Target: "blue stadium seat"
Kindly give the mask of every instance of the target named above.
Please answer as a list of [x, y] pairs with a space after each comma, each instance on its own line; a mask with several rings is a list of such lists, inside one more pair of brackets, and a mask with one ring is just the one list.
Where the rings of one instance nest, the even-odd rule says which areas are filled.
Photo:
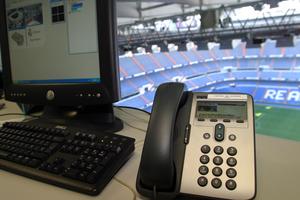
[[260, 57], [261, 55], [261, 49], [257, 48], [247, 48], [246, 51], [246, 56], [255, 56]]
[[234, 48], [233, 48], [232, 52], [232, 56], [236, 58], [240, 58], [243, 57], [243, 52], [245, 48], [245, 43], [243, 42], [241, 43]]
[[140, 69], [139, 66], [136, 65], [136, 63], [134, 63], [132, 58], [127, 57], [123, 57], [121, 58], [120, 59], [120, 67], [121, 77], [124, 77], [131, 76], [135, 74], [137, 74], [142, 72], [144, 71]]
[[300, 41], [296, 41], [295, 44], [295, 46], [294, 47], [290, 47], [285, 49], [285, 55], [288, 56], [297, 56], [295, 55], [299, 54], [300, 45]]
[[125, 80], [127, 81], [122, 81], [121, 84], [121, 97], [123, 98], [129, 96], [138, 92], [137, 87], [135, 87], [132, 83], [131, 85], [129, 81], [131, 80]]
[[212, 58], [208, 50], [199, 50], [201, 51], [197, 51], [197, 55], [198, 54], [201, 59], [202, 57], [202, 60], [211, 59], [212, 59]]
[[243, 59], [238, 59], [237, 62], [237, 66], [238, 68], [253, 69], [258, 67], [259, 65], [259, 63], [257, 59], [251, 59], [241, 58]]
[[268, 57], [276, 55], [281, 55], [282, 53], [280, 48], [276, 48], [276, 41], [270, 40], [264, 43], [262, 49], [263, 47], [263, 55]]
[[287, 72], [280, 72], [282, 73], [281, 76], [286, 78], [287, 80], [292, 81], [300, 81], [300, 71], [289, 71]]
[[293, 65], [294, 60], [292, 59], [294, 58], [274, 58], [273, 60], [273, 64], [272, 68], [277, 69], [291, 69]]
[[191, 51], [181, 52], [186, 56], [187, 56], [188, 59], [193, 62], [197, 61], [201, 61], [201, 59], [197, 53], [197, 51], [193, 50]]
[[215, 74], [211, 74], [207, 75], [207, 77], [210, 81], [214, 81], [221, 82], [225, 80], [226, 79], [230, 78], [230, 73], [213, 73]]
[[238, 79], [243, 79], [252, 78], [256, 78], [258, 76], [258, 72], [254, 71], [234, 71], [236, 72], [232, 72], [234, 78], [235, 77]]
[[280, 74], [279, 72], [271, 71], [264, 71], [259, 73], [261, 79], [264, 79], [269, 80], [273, 78], [280, 78]]
[[161, 65], [162, 66], [165, 68], [169, 68], [175, 65], [173, 64], [175, 63], [172, 63], [168, 57], [165, 55], [169, 53], [154, 53], [153, 56]]
[[222, 59], [224, 56], [222, 50], [220, 50], [218, 46], [216, 46], [210, 50], [210, 54], [214, 57], [211, 57], [217, 59]]
[[135, 56], [135, 57], [141, 65], [145, 68], [145, 72], [150, 72], [154, 70], [154, 69], [161, 68], [160, 64], [155, 62], [155, 60], [152, 60], [154, 59], [150, 57], [150, 55], [145, 54], [147, 55], [139, 55]]
[[[193, 75], [197, 75], [204, 74], [210, 71], [210, 70], [206, 64], [207, 63], [201, 63], [188, 67], [193, 71]], [[180, 69], [183, 70], [185, 69]]]
[[183, 56], [181, 53], [182, 52], [175, 51], [171, 52], [169, 54], [171, 58], [168, 59], [173, 59], [173, 62], [177, 63], [176, 64], [176, 65], [180, 64], [184, 65], [188, 65], [189, 63], [188, 58]]
[[188, 66], [184, 68], [178, 68], [173, 70], [179, 71], [177, 72], [179, 73], [186, 77], [189, 77], [197, 75], [202, 72], [200, 71], [198, 71], [195, 66]]

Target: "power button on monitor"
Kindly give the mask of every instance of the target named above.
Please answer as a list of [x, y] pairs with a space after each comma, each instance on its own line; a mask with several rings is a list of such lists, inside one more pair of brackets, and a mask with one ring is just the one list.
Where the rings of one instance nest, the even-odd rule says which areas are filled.
[[47, 100], [51, 101], [55, 99], [55, 95], [54, 91], [50, 90], [48, 91], [46, 96]]

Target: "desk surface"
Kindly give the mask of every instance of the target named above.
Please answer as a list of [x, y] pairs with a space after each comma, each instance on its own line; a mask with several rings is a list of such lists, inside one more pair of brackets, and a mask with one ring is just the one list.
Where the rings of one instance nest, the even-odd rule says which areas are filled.
[[[63, 189], [9, 173], [1, 170], [0, 173], [0, 189], [1, 199], [10, 200], [17, 200], [22, 199], [27, 200], [54, 200], [82, 200], [97, 199], [101, 200], [132, 199], [145, 199], [136, 192], [135, 186], [135, 182], [145, 136], [145, 132], [149, 118], [149, 115], [139, 111], [126, 109], [120, 110], [116, 108], [116, 115], [124, 121], [126, 128], [117, 134], [129, 136], [136, 139], [135, 151], [130, 159], [120, 170], [99, 196], [92, 197]], [[257, 156], [257, 194], [256, 199], [266, 200], [299, 199], [300, 193], [299, 185], [300, 175], [300, 160], [299, 156], [300, 150], [300, 142], [297, 142], [269, 137], [257, 134], [256, 138]], [[0, 111], [0, 115], [8, 113], [21, 113], [16, 105], [12, 103], [6, 102], [6, 108]], [[1, 116], [0, 122], [11, 120], [21, 120], [25, 117], [19, 116]]]

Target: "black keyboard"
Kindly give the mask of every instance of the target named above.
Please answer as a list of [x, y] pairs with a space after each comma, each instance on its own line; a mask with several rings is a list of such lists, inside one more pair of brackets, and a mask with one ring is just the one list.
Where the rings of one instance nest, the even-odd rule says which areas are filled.
[[134, 149], [134, 139], [114, 134], [89, 132], [76, 130], [71, 130], [60, 128], [55, 128], [39, 125], [35, 125], [19, 122], [10, 122], [4, 124], [0, 131], [0, 168], [17, 174], [61, 187], [90, 195], [98, 195], [121, 167], [129, 158]]

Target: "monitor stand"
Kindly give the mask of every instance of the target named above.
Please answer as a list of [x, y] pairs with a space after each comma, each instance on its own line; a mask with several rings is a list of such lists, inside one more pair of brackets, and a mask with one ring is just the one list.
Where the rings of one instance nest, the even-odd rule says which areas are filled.
[[45, 106], [42, 116], [39, 119], [31, 121], [36, 124], [39, 123], [48, 124], [56, 126], [63, 126], [73, 128], [84, 129], [112, 133], [120, 131], [123, 129], [123, 122], [118, 118], [114, 115], [113, 106], [112, 104], [107, 104], [103, 105], [92, 106], [76, 107], [67, 107]]

